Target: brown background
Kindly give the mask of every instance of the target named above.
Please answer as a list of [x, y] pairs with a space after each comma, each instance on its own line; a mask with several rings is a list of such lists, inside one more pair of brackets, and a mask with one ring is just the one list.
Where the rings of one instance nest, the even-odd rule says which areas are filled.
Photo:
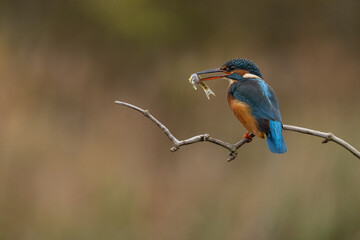
[[226, 162], [227, 151], [209, 143], [193, 145], [170, 154], [171, 143], [155, 125], [138, 113], [114, 104], [114, 100], [127, 101], [150, 110], [180, 139], [205, 132], [229, 142], [239, 141], [245, 131], [229, 110], [225, 97], [226, 83], [222, 81], [208, 83], [217, 96], [208, 101], [202, 90], [194, 91], [187, 80], [191, 73], [219, 66], [229, 58], [242, 57], [251, 59], [259, 65], [266, 80], [277, 92], [284, 123], [332, 132], [360, 148], [360, 79], [360, 2], [355, 0], [250, 1], [130, 0], [38, 1], [0, 1], [0, 239], [253, 239], [360, 239], [360, 161], [335, 143], [322, 144], [320, 139], [290, 132], [283, 133], [289, 150], [285, 155], [270, 154], [265, 142], [257, 139], [241, 149], [239, 157], [230, 164]]

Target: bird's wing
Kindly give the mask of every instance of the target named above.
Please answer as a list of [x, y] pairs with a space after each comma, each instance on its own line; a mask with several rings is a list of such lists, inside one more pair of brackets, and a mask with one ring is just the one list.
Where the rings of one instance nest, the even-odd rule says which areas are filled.
[[280, 113], [278, 100], [274, 91], [269, 85], [268, 88], [270, 94], [269, 99], [271, 104], [275, 109], [277, 117], [278, 118], [274, 120], [278, 120], [281, 121], [281, 117]]
[[278, 101], [274, 92], [273, 89], [264, 82], [259, 83], [257, 79], [249, 79], [246, 83], [242, 83], [236, 82], [231, 85], [229, 89], [229, 94], [233, 95], [234, 99], [247, 103], [252, 109], [252, 114], [258, 121], [263, 120], [274, 120], [281, 121], [279, 109]]

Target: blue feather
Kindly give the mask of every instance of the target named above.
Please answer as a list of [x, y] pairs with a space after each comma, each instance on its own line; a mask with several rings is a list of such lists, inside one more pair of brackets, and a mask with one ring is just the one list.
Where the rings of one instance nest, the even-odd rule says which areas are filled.
[[267, 99], [270, 104], [270, 99], [271, 95], [270, 91], [269, 91], [267, 83], [265, 81], [261, 79], [255, 79], [258, 83]]
[[282, 134], [282, 126], [281, 122], [273, 120], [270, 120], [269, 122], [269, 126], [270, 130], [267, 134], [267, 144], [271, 152], [276, 153], [285, 153], [287, 150]]

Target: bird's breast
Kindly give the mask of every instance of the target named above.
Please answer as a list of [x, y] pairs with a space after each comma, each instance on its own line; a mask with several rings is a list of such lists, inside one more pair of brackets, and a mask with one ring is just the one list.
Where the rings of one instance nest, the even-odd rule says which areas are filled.
[[231, 109], [236, 117], [249, 132], [252, 133], [261, 138], [265, 138], [265, 134], [259, 130], [258, 125], [258, 123], [252, 114], [252, 112], [251, 108], [247, 103], [234, 99], [233, 95], [229, 93], [228, 98], [228, 102]]

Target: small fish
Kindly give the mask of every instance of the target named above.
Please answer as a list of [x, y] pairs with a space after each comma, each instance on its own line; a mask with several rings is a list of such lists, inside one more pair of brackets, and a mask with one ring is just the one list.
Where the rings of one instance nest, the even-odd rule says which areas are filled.
[[204, 91], [208, 99], [210, 100], [210, 96], [211, 94], [215, 96], [215, 93], [203, 82], [198, 83], [200, 84]]
[[197, 74], [192, 74], [189, 79], [189, 81], [192, 85], [195, 90], [197, 90], [196, 84], [199, 84], [199, 79]]
[[192, 74], [189, 79], [189, 81], [192, 85], [195, 90], [197, 90], [197, 89], [196, 85], [199, 84], [200, 84], [200, 85], [203, 89], [208, 99], [210, 100], [210, 96], [211, 94], [215, 96], [215, 94], [204, 82], [200, 82], [199, 78], [197, 74]]

